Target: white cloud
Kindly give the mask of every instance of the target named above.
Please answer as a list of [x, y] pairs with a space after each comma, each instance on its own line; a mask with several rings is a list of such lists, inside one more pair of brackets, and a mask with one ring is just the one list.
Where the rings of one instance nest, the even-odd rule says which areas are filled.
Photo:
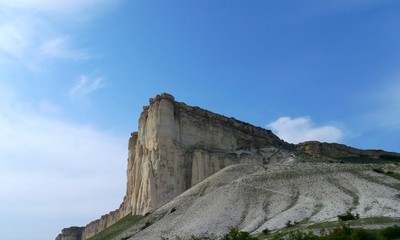
[[[53, 30], [57, 27], [48, 23], [37, 17], [27, 16], [22, 17], [14, 16], [10, 16], [10, 17], [0, 22], [0, 57], [7, 60], [16, 62], [30, 69], [36, 69], [46, 62], [46, 60], [55, 59], [60, 59], [81, 60], [89, 58], [89, 55], [82, 49], [75, 47], [71, 40], [71, 37], [64, 35], [57, 35], [57, 31]], [[40, 32], [36, 30], [40, 28]]]
[[71, 19], [72, 18], [79, 18], [83, 15], [88, 14], [99, 9], [106, 8], [116, 4], [120, 0], [110, 0], [106, 1], [100, 0], [60, 0], [56, 1], [52, 0], [0, 0], [0, 7], [7, 8], [20, 11], [31, 11], [50, 14], [53, 15], [63, 15], [63, 17], [67, 16]]
[[116, 4], [118, 0], [105, 1], [97, 0], [89, 0], [85, 1], [75, 0], [62, 0], [58, 1], [48, 0], [0, 0], [0, 60], [11, 61], [13, 65], [16, 62], [30, 69], [38, 69], [50, 59], [54, 60], [58, 58], [74, 60], [80, 60], [89, 58], [89, 54], [84, 50], [73, 42], [73, 34], [65, 31], [78, 24], [81, 26], [83, 23], [93, 18], [94, 15]]
[[17, 28], [10, 23], [2, 26], [0, 26], [0, 49], [5, 52], [9, 54], [17, 57], [22, 55], [21, 50], [27, 45], [25, 40], [25, 36], [23, 36], [20, 31], [19, 33], [18, 28]]
[[67, 37], [63, 36], [59, 36], [54, 38], [46, 40], [47, 41], [43, 42], [39, 48], [39, 52], [40, 56], [50, 58], [64, 58], [77, 60], [90, 58], [89, 57], [83, 50], [79, 50], [75, 49], [71, 46], [70, 39]]
[[18, 19], [20, 20], [9, 21], [2, 24], [0, 23], [0, 53], [2, 52], [8, 56], [20, 60], [24, 61], [26, 57], [26, 53], [27, 49], [31, 46], [32, 42], [31, 37], [32, 39], [32, 33], [29, 27], [23, 19]]
[[289, 118], [291, 117], [282, 117], [277, 120], [273, 122], [268, 125], [278, 136], [288, 142], [293, 143], [297, 143], [307, 141], [312, 141], [312, 140], [324, 142], [336, 142], [340, 141], [343, 137], [343, 131], [338, 128], [334, 126], [327, 125], [323, 126], [315, 126], [309, 117]]
[[[63, 227], [68, 227], [64, 221], [68, 219], [74, 220], [69, 224], [85, 224], [110, 210], [117, 208], [122, 200], [126, 178], [125, 174], [127, 153], [126, 148], [127, 139], [117, 138], [106, 132], [95, 129], [89, 126], [71, 123], [64, 120], [46, 116], [41, 112], [43, 107], [58, 108], [53, 105], [46, 103], [42, 103], [36, 108], [20, 106], [33, 106], [19, 101], [15, 96], [11, 98], [0, 96], [0, 110], [0, 181], [3, 185], [0, 189], [0, 211], [7, 220], [2, 222], [0, 231], [5, 239], [16, 239], [20, 237], [17, 233], [21, 227], [34, 239], [45, 239], [34, 234], [35, 230], [29, 216], [35, 216], [34, 221], [42, 222], [40, 228], [47, 234], [45, 238], [50, 240], [49, 235], [54, 238]], [[11, 224], [17, 217], [19, 224]]]
[[88, 95], [97, 90], [104, 87], [103, 79], [101, 78], [97, 78], [91, 79], [88, 77], [83, 75], [82, 77], [81, 75], [77, 83], [73, 86], [69, 92], [69, 96], [72, 98], [79, 98], [88, 96]]

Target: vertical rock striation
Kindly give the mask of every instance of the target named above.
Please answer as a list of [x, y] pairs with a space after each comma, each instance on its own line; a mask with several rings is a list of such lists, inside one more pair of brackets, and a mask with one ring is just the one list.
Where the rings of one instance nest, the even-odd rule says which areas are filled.
[[226, 166], [239, 163], [265, 163], [278, 160], [276, 156], [283, 153], [287, 157], [293, 157], [290, 151], [286, 152], [282, 149], [292, 150], [293, 146], [281, 140], [270, 131], [196, 107], [187, 106], [186, 104], [175, 101], [173, 96], [164, 93], [149, 100], [150, 104], [144, 107], [140, 116], [138, 131], [131, 134], [128, 147], [127, 188], [123, 202], [117, 210], [113, 211], [90, 223], [84, 229], [82, 238], [87, 239], [129, 214], [145, 214], [151, 212], [160, 207], [178, 195]]
[[228, 165], [243, 162], [263, 163], [270, 154], [266, 147], [290, 147], [290, 145], [284, 142], [274, 135], [271, 131], [256, 127], [249, 124], [195, 107], [190, 107], [183, 103], [176, 102], [172, 96], [164, 93], [150, 100], [150, 105], [145, 107], [140, 117], [138, 133], [132, 135], [129, 146], [128, 173], [128, 189], [126, 198], [127, 202], [125, 211], [135, 214], [143, 214], [153, 211], [169, 201], [187, 189]]

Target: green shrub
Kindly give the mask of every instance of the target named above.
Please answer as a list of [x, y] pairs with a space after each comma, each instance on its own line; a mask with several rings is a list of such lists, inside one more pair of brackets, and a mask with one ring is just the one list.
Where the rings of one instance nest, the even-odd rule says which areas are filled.
[[388, 155], [381, 155], [379, 158], [383, 160], [392, 161], [398, 161], [396, 162], [400, 161], [400, 157], [396, 156]]
[[147, 221], [144, 226], [142, 226], [141, 230], [143, 230], [152, 225], [154, 223], [151, 221]]
[[275, 240], [391, 240], [400, 239], [400, 226], [389, 227], [384, 229], [355, 229], [351, 228], [343, 222], [340, 223], [341, 226], [332, 230], [331, 232], [321, 231], [320, 236], [316, 235], [311, 232], [305, 233], [306, 232], [294, 231], [290, 232], [288, 235], [280, 234], [275, 235], [272, 239]]
[[299, 231], [295, 231], [290, 233], [287, 239], [290, 240], [318, 240], [322, 238], [310, 232], [308, 233], [301, 232]]
[[293, 226], [293, 224], [291, 220], [288, 220], [285, 224], [287, 228], [289, 228]]
[[400, 238], [400, 227], [398, 226], [394, 226], [392, 227], [388, 227], [381, 232], [382, 236], [383, 236], [388, 239], [391, 239]]
[[384, 173], [383, 169], [379, 168], [373, 168], [372, 170], [377, 173], [384, 174]]
[[240, 231], [236, 228], [232, 228], [231, 227], [230, 232], [223, 236], [222, 240], [257, 240], [258, 238], [250, 236], [251, 235], [247, 232], [244, 232]]
[[355, 220], [359, 219], [359, 214], [354, 215], [349, 211], [348, 210], [345, 214], [339, 215], [338, 214], [338, 218], [340, 221], [344, 221]]

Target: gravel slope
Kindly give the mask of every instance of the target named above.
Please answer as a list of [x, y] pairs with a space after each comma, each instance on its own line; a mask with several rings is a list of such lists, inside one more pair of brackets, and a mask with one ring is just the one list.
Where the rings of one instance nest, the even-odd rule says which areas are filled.
[[[233, 226], [237, 227], [241, 230], [257, 234], [266, 228], [273, 230], [284, 228], [287, 221], [298, 222], [302, 224], [310, 224], [325, 221], [336, 220], [338, 214], [342, 214], [349, 210], [359, 214], [363, 217], [381, 216], [400, 217], [400, 180], [371, 170], [377, 166], [369, 164], [365, 165], [322, 163], [288, 163], [284, 164], [256, 165], [234, 165], [226, 168], [211, 176], [185, 192], [144, 219], [141, 224], [133, 227], [117, 239], [161, 239], [161, 237], [173, 239], [177, 236], [183, 237], [196, 236], [216, 236], [224, 234]], [[399, 173], [399, 167], [395, 165], [385, 166]]]

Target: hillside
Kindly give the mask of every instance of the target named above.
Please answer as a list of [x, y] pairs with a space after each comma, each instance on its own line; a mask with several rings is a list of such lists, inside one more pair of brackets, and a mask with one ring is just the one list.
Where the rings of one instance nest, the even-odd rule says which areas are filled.
[[[361, 218], [367, 218], [379, 216], [384, 217], [398, 218], [400, 224], [400, 180], [384, 174], [375, 172], [377, 165], [365, 165], [317, 163], [287, 163], [285, 164], [272, 164], [267, 166], [251, 165], [236, 165], [225, 168], [182, 194], [153, 213], [140, 224], [121, 235], [119, 239], [159, 239], [163, 237], [173, 239], [177, 236], [182, 237], [188, 237], [192, 235], [202, 237], [213, 237], [223, 235], [233, 226], [255, 235], [260, 234], [265, 229], [275, 231], [286, 228], [288, 221], [302, 226], [329, 221], [336, 221], [338, 215], [351, 211], [355, 214], [359, 214]], [[400, 170], [398, 166], [387, 165], [388, 168]], [[153, 223], [143, 230], [145, 222]]]

